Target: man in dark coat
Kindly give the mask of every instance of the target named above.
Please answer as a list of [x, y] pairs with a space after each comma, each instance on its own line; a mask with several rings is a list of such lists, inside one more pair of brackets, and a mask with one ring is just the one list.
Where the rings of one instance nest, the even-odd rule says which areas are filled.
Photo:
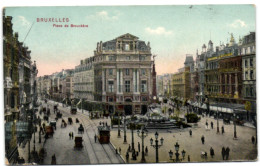
[[138, 141], [138, 150], [140, 153], [140, 143]]
[[213, 129], [213, 122], [211, 120], [211, 129]]
[[126, 156], [126, 160], [128, 163], [129, 159], [129, 153], [127, 151]]
[[222, 135], [224, 132], [224, 126], [221, 127], [222, 131]]
[[255, 145], [255, 137], [253, 135], [251, 139], [253, 145], [254, 143]]
[[226, 151], [225, 153], [225, 147], [222, 147], [222, 151], [221, 152], [223, 160], [225, 160], [225, 155]]
[[190, 128], [189, 133], [191, 137], [192, 135], [192, 130]]
[[228, 146], [225, 151], [226, 156], [226, 160], [228, 160], [229, 156], [229, 155], [230, 150]]
[[214, 150], [211, 146], [210, 151], [210, 155], [213, 159], [214, 155]]
[[96, 143], [97, 138], [96, 133], [94, 137], [95, 143]]
[[201, 138], [202, 144], [204, 144], [205, 140], [205, 138], [203, 134]]
[[145, 152], [147, 156], [148, 154], [148, 149], [146, 145]]

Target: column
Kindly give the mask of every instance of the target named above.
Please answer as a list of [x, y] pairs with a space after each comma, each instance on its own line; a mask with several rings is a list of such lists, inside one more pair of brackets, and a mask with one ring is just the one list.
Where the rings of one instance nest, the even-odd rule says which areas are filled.
[[227, 86], [228, 88], [227, 83], [227, 74], [225, 74], [225, 95], [227, 92]]
[[219, 85], [220, 83], [220, 94], [224, 93], [223, 92], [222, 87], [222, 74], [220, 74], [219, 81], [220, 79]]
[[139, 81], [140, 83], [139, 79], [140, 80], [139, 70], [136, 70], [137, 78], [136, 76], [137, 80], [137, 83], [136, 81], [137, 85], [137, 93], [139, 93], [139, 87], [140, 89]]
[[235, 75], [235, 94], [238, 94], [238, 77], [236, 72]]
[[102, 69], [102, 94], [105, 94], [105, 69]]
[[117, 82], [117, 93], [119, 93], [120, 80], [118, 79], [120, 79], [119, 70], [115, 71], [117, 72], [117, 80], [116, 78]]
[[233, 93], [232, 92], [232, 83], [231, 78], [232, 80], [232, 74], [229, 74], [229, 94]]

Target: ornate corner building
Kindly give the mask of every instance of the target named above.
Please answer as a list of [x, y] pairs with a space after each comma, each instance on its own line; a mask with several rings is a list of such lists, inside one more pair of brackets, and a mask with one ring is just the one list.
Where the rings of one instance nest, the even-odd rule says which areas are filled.
[[142, 114], [146, 113], [148, 106], [153, 99], [153, 95], [156, 96], [156, 74], [151, 52], [150, 43], [146, 43], [135, 36], [128, 33], [106, 42], [101, 41], [97, 43], [97, 47], [94, 52], [94, 56], [81, 61], [80, 65], [75, 67], [74, 82], [74, 92], [75, 98], [83, 99], [89, 102], [95, 102], [103, 105], [105, 109], [111, 113], [114, 112], [119, 112], [124, 113], [127, 115], [138, 114]]

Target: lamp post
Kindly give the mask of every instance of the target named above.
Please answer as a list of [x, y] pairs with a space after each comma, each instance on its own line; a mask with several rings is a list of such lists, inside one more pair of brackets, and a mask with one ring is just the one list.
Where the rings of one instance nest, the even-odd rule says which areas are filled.
[[120, 131], [120, 118], [119, 117], [120, 117], [118, 112], [118, 139], [119, 138], [121, 138]]
[[217, 134], [221, 133], [219, 131], [219, 115], [218, 106], [218, 102], [217, 104]]
[[140, 134], [140, 130], [137, 131], [138, 137], [140, 137], [142, 140], [142, 154], [141, 163], [145, 163], [144, 147], [144, 138], [148, 136], [148, 131], [143, 128], [143, 127], [142, 125], [141, 132], [141, 136]]
[[127, 143], [126, 134], [126, 115], [124, 115], [124, 142], [122, 143], [126, 144]]
[[234, 139], [237, 139], [236, 124], [236, 115], [237, 114], [233, 113], [234, 119], [233, 117], [234, 130]]
[[164, 139], [162, 138], [160, 139], [161, 145], [158, 144], [159, 140], [158, 142], [158, 137], [159, 135], [156, 131], [155, 136], [155, 144], [153, 144], [153, 139], [151, 138], [150, 140], [151, 146], [155, 148], [156, 150], [156, 163], [159, 163], [158, 150], [163, 144]]
[[132, 151], [134, 151], [134, 133], [133, 130], [134, 132], [133, 126], [134, 124], [132, 122], [131, 134], [132, 132]]
[[173, 153], [170, 149], [169, 154], [170, 160], [173, 160], [174, 163], [174, 161], [177, 162], [184, 160], [184, 159], [186, 152], [185, 150], [182, 150], [181, 155], [182, 155], [182, 159], [179, 159], [179, 154], [180, 156], [179, 149], [179, 145], [177, 141], [175, 145], [174, 145], [176, 153], [175, 152], [176, 159], [171, 158], [173, 157]]

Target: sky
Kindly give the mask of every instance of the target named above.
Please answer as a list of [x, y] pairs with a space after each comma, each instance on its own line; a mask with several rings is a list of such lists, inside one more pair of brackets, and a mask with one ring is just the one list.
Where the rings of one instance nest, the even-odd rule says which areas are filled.
[[[156, 54], [156, 68], [157, 74], [172, 73], [176, 72], [179, 68], [183, 67], [186, 54], [191, 54], [195, 57], [197, 48], [200, 53], [203, 43], [207, 45], [209, 40], [213, 41], [214, 47], [218, 46], [221, 42], [227, 43], [230, 39], [230, 33], [233, 33], [236, 41], [241, 37], [255, 30], [256, 13], [255, 6], [249, 5], [173, 5], [171, 6], [100, 6], [78, 7], [16, 7], [6, 8], [5, 15], [14, 17], [12, 18], [14, 32], [19, 32], [19, 40], [29, 47], [33, 62], [35, 59], [39, 71], [38, 76], [49, 75], [55, 72], [59, 72], [63, 69], [71, 69], [80, 64], [80, 60], [94, 55], [93, 51], [96, 49], [96, 43], [100, 41], [104, 42], [113, 39], [126, 33], [139, 37], [139, 39], [150, 43], [152, 54]], [[69, 23], [41, 22], [37, 22], [37, 18], [69, 18]], [[74, 24], [78, 25], [83, 24], [88, 25], [89, 28], [53, 27], [53, 24], [65, 25], [66, 24]]]

